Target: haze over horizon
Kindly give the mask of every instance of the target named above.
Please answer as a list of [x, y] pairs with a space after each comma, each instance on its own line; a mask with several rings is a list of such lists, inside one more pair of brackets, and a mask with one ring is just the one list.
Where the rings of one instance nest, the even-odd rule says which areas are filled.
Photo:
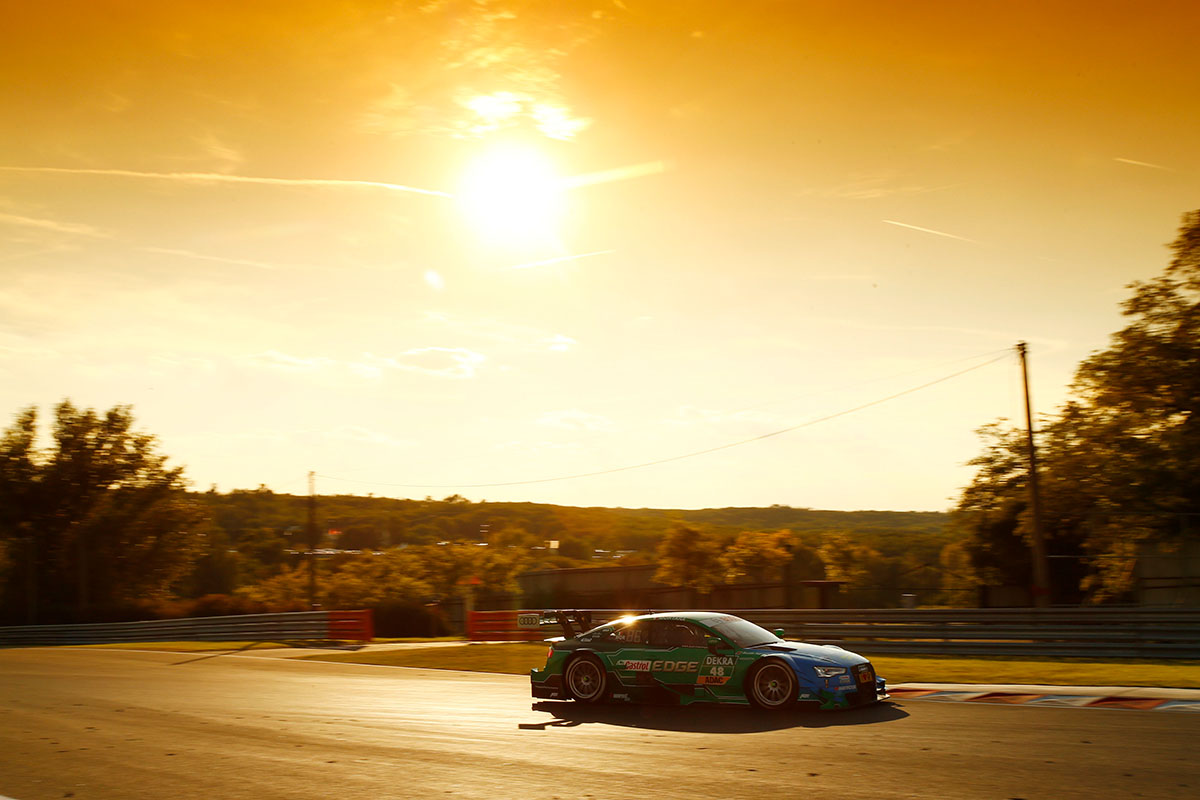
[[999, 417], [1023, 419], [1015, 342], [1029, 341], [1035, 408], [1047, 415], [1064, 399], [1075, 366], [1119, 328], [1127, 284], [1161, 272], [1182, 213], [1200, 206], [1200, 99], [1187, 88], [1200, 69], [1200, 7], [1191, 2], [862, 2], [850, 10], [819, 2], [492, 1], [231, 3], [64, 0], [9, 9], [0, 66], [0, 420], [36, 403], [47, 420], [59, 399], [101, 409], [125, 403], [195, 485], [302, 493], [313, 469], [320, 493], [659, 508], [787, 505], [823, 509], [942, 510], [952, 505], [981, 446], [974, 429]]

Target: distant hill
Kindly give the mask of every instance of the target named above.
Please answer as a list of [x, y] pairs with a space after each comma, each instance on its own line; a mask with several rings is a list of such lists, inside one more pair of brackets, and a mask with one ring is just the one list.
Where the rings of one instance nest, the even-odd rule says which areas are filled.
[[[842, 533], [865, 538], [884, 555], [920, 545], [933, 547], [950, 540], [943, 512], [829, 511], [777, 506], [762, 508], [720, 508], [696, 510], [577, 507], [533, 503], [471, 502], [459, 497], [416, 500], [337, 495], [317, 498], [318, 525], [327, 546], [360, 549], [455, 540], [487, 541], [516, 544], [558, 540], [564, 555], [587, 559], [594, 549], [651, 551], [673, 522], [682, 521], [721, 536], [733, 536], [742, 531], [791, 529], [808, 542], [818, 542], [823, 534]], [[245, 533], [268, 529], [301, 543], [307, 516], [307, 497], [259, 489], [194, 495], [209, 507], [214, 523], [236, 543]]]

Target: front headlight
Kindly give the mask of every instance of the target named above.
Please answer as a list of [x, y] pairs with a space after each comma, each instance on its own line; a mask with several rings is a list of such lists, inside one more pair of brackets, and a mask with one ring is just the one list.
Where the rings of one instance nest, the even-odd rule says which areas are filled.
[[840, 675], [846, 674], [846, 668], [837, 666], [815, 666], [814, 670], [819, 677], [824, 678], [828, 678]]

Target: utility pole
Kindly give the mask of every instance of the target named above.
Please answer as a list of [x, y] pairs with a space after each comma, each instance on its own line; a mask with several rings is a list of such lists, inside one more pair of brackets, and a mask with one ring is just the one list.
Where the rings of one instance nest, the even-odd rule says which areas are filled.
[[77, 541], [78, 574], [77, 601], [77, 622], [83, 622], [87, 621], [89, 606], [88, 556], [85, 527], [77, 522], [71, 522], [71, 529]]
[[1051, 590], [1049, 570], [1043, 532], [1041, 500], [1038, 480], [1036, 450], [1030, 396], [1027, 354], [1027, 343], [1019, 342], [1016, 347], [1021, 362], [1024, 392], [1029, 470], [1029, 490], [1032, 525], [1033, 577], [1032, 593], [1035, 606], [1041, 608], [1049, 607], [1051, 599]]
[[24, 542], [26, 547], [25, 556], [27, 561], [26, 580], [26, 586], [27, 624], [36, 624], [38, 615], [37, 610], [37, 593], [38, 579], [36, 538], [28, 522], [20, 522], [17, 526], [25, 532]]
[[309, 608], [315, 610], [317, 607], [317, 578], [316, 551], [318, 543], [316, 517], [315, 471], [308, 471], [308, 485], [309, 491], [306, 533], [308, 556], [308, 592]]

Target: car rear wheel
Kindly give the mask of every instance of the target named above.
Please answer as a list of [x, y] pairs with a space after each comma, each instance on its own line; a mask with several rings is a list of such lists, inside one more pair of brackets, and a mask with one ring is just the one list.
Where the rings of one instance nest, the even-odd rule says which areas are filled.
[[588, 703], [594, 703], [600, 701], [604, 695], [606, 684], [606, 673], [601, 663], [596, 657], [589, 654], [584, 654], [572, 660], [568, 665], [565, 672], [564, 679], [569, 696], [579, 702]]
[[797, 680], [791, 668], [781, 661], [769, 660], [755, 667], [747, 678], [746, 695], [755, 706], [767, 710], [783, 710], [793, 705], [797, 696]]

